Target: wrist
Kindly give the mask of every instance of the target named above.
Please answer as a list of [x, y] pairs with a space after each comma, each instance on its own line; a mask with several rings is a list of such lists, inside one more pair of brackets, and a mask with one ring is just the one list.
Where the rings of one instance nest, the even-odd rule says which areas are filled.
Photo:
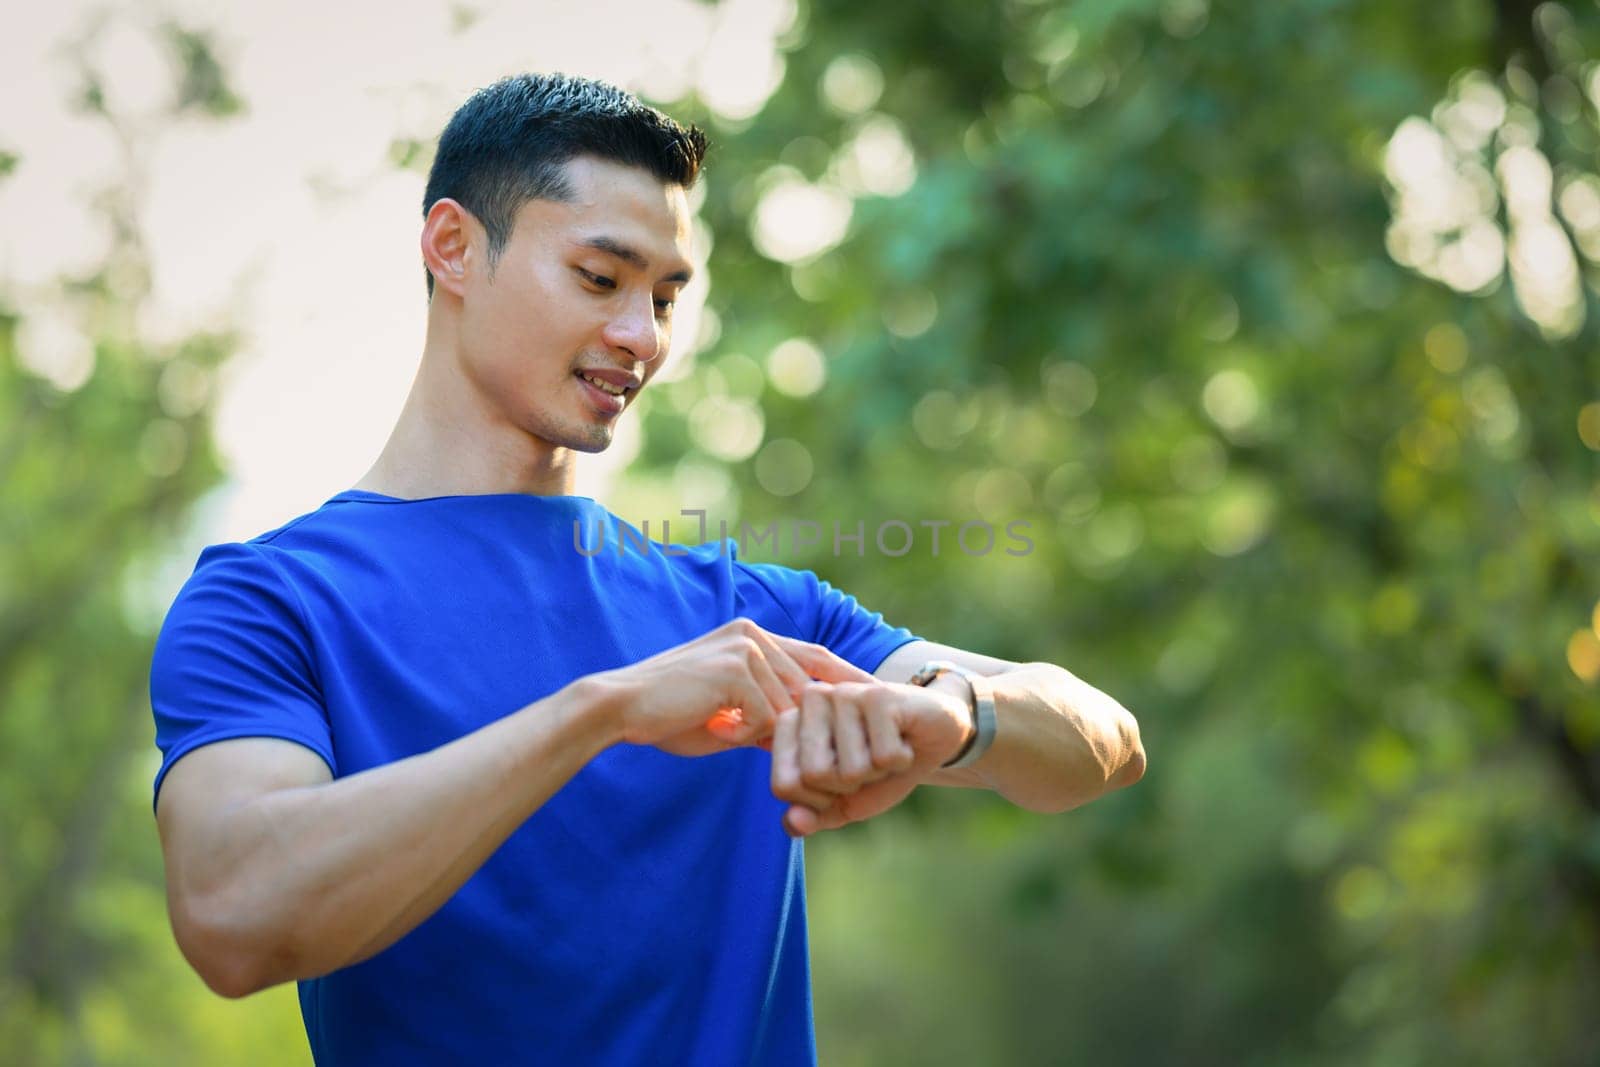
[[969, 766], [981, 759], [995, 739], [997, 728], [994, 698], [988, 679], [976, 672], [946, 660], [933, 660], [923, 665], [911, 678], [910, 684], [926, 687], [938, 681], [947, 674], [959, 675], [969, 688], [972, 713], [971, 718], [975, 730], [969, 737], [967, 743], [941, 766], [948, 768], [960, 768]]
[[564, 780], [615, 742], [619, 729], [614, 699], [608, 688], [593, 677], [584, 677], [526, 705], [490, 726], [497, 731], [492, 745], [508, 775], [507, 781], [538, 793], [552, 773]]
[[956, 712], [962, 727], [962, 739], [956, 753], [965, 753], [976, 738], [977, 730], [975, 695], [971, 684], [966, 678], [953, 672], [945, 672], [927, 686], [928, 690], [946, 693], [953, 697], [957, 705]]
[[594, 743], [596, 752], [628, 740], [627, 714], [634, 702], [632, 688], [626, 678], [615, 672], [604, 672], [577, 678], [557, 694], [565, 699], [565, 704], [579, 732]]

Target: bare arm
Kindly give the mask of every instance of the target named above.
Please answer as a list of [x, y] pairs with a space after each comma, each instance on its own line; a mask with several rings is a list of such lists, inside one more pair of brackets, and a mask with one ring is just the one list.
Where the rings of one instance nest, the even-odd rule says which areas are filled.
[[[994, 694], [998, 729], [993, 745], [975, 765], [957, 770], [937, 770], [927, 779], [928, 783], [992, 789], [1021, 807], [1043, 812], [1066, 811], [1138, 781], [1145, 771], [1145, 755], [1137, 721], [1119, 702], [1060, 667], [1044, 663], [1021, 664], [920, 640], [898, 648], [879, 667], [875, 676], [884, 681], [903, 682], [929, 659], [946, 659], [988, 677]], [[957, 677], [944, 675], [933, 684], [967, 698], [967, 685]]]
[[[778, 711], [791, 706], [811, 677], [846, 681], [870, 677], [816, 646], [766, 634], [746, 620], [737, 620], [707, 635], [624, 669], [590, 676], [434, 751], [334, 780], [319, 756], [292, 742], [261, 738], [222, 741], [193, 750], [174, 764], [163, 783], [156, 812], [167, 869], [169, 909], [179, 947], [211, 988], [226, 996], [241, 996], [283, 981], [318, 976], [370, 957], [397, 940], [440, 907], [521, 823], [605, 747], [618, 742], [653, 745], [679, 755], [695, 755], [752, 743], [770, 735]], [[739, 716], [719, 715], [723, 708], [740, 708]]]
[[[796, 710], [779, 715], [773, 741], [773, 793], [790, 804], [783, 821], [790, 834], [806, 835], [871, 818], [895, 806], [920, 783], [992, 789], [1019, 806], [1038, 812], [1063, 812], [1139, 780], [1145, 769], [1145, 755], [1136, 720], [1116, 701], [1054, 664], [1019, 664], [930, 642], [914, 641], [889, 654], [869, 682], [807, 685]], [[973, 765], [955, 770], [941, 766], [960, 751], [973, 728], [970, 684], [958, 675], [946, 673], [924, 688], [905, 684], [920, 666], [933, 658], [951, 661], [987, 678], [994, 695], [997, 729], [993, 744]]]
[[216, 992], [237, 997], [283, 981], [320, 975], [376, 954], [441, 906], [517, 826], [613, 739], [605, 693], [581, 681], [450, 744], [424, 754], [334, 781], [320, 756], [292, 742], [262, 738], [223, 741], [197, 749], [172, 766], [160, 794], [157, 818], [166, 858], [169, 908], [177, 940], [190, 962]]

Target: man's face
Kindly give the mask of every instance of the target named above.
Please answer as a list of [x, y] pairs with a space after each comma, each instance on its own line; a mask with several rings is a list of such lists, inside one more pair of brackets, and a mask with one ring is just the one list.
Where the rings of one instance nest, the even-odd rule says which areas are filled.
[[533, 200], [523, 204], [491, 281], [483, 269], [468, 275], [461, 313], [462, 370], [492, 412], [550, 445], [595, 453], [609, 446], [617, 418], [664, 362], [670, 342], [673, 306], [690, 275], [690, 216], [683, 187], [663, 184], [646, 171], [581, 156], [567, 164], [566, 175], [575, 194], [571, 201]]

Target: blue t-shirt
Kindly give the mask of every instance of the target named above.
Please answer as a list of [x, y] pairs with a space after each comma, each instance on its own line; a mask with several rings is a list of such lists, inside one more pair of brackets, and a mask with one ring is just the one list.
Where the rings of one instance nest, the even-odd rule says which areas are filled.
[[[353, 489], [251, 541], [207, 546], [164, 621], [154, 652], [150, 691], [162, 761], [155, 790], [175, 761], [198, 746], [232, 737], [269, 736], [304, 744], [342, 777], [436, 748], [592, 673], [618, 668], [684, 642], [742, 614], [772, 632], [814, 641], [868, 672], [912, 636], [806, 571], [739, 561], [727, 542], [664, 551], [589, 497], [494, 494], [404, 500]], [[753, 747], [690, 760], [641, 746], [617, 745], [601, 753], [525, 822], [440, 910], [380, 955], [298, 987], [310, 1044], [318, 1064], [814, 1064], [801, 842], [784, 835], [767, 753]]]

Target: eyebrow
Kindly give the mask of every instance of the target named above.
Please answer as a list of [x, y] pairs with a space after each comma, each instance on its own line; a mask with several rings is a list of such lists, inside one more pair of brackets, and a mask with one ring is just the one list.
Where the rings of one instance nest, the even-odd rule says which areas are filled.
[[[607, 236], [601, 235], [588, 238], [579, 242], [581, 246], [594, 249], [613, 256], [620, 260], [641, 271], [649, 267], [649, 259], [636, 249]], [[691, 279], [692, 269], [684, 268], [661, 280], [671, 282], [686, 283]]]

